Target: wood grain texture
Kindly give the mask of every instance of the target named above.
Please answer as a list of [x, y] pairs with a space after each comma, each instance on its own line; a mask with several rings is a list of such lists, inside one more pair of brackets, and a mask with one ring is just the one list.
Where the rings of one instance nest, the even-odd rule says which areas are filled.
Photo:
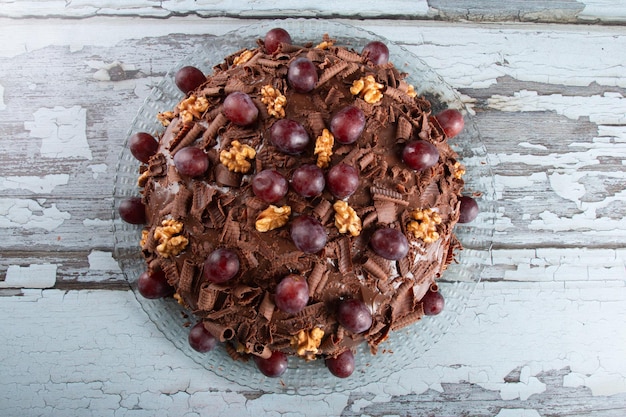
[[[0, 156], [0, 303], [2, 346], [0, 355], [0, 414], [27, 416], [141, 416], [200, 415], [377, 416], [621, 417], [626, 406], [626, 332], [622, 323], [626, 320], [626, 223], [626, 82], [623, 52], [626, 48], [626, 30], [618, 24], [624, 15], [621, 4], [607, 10], [605, 1], [509, 2], [500, 5], [477, 2], [387, 2], [403, 20], [352, 20], [383, 6], [366, 1], [362, 10], [336, 9], [322, 2], [299, 14], [337, 15], [401, 44], [416, 54], [461, 92], [482, 135], [494, 171], [498, 205], [492, 259], [457, 326], [418, 362], [382, 381], [351, 392], [309, 397], [263, 393], [214, 376], [177, 351], [140, 309], [113, 256], [112, 193], [117, 157], [135, 113], [154, 84], [195, 46], [255, 20], [203, 16], [264, 16], [290, 12], [282, 3], [182, 1], [143, 1], [108, 2], [50, 1], [0, 2], [0, 131], [4, 146]], [[616, 26], [503, 22], [515, 21], [606, 22]], [[501, 22], [490, 24], [462, 23], [458, 20]]]
[[357, 18], [381, 19], [390, 18], [485, 22], [517, 21], [521, 22], [600, 23], [616, 24], [626, 22], [626, 6], [610, 0], [516, 0], [504, 2], [495, 0], [478, 1], [474, 0], [393, 0], [384, 2], [368, 1], [357, 4], [324, 1], [301, 1], [297, 3], [283, 1], [261, 2], [256, 1], [184, 0], [128, 0], [123, 2], [109, 1], [92, 2], [72, 0], [3, 0], [0, 17], [20, 18], [31, 17], [58, 17], [74, 19], [101, 16], [134, 16], [162, 18], [181, 16], [252, 18], [306, 17], [331, 18]]

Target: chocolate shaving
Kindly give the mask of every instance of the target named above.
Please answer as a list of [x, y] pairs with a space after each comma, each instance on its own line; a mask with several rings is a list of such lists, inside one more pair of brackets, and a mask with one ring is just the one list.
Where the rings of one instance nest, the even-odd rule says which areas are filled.
[[404, 117], [399, 117], [397, 123], [396, 136], [396, 140], [402, 139], [407, 140], [411, 138], [412, 130], [413, 128], [411, 122]]
[[175, 263], [170, 261], [163, 260], [160, 266], [166, 277], [168, 283], [172, 286], [176, 287], [178, 284], [180, 275], [177, 268]]
[[326, 128], [322, 113], [318, 112], [313, 112], [308, 114], [307, 119], [308, 124], [314, 136], [317, 137], [321, 135], [323, 130]]
[[343, 48], [336, 48], [335, 51], [337, 57], [342, 60], [349, 62], [356, 63], [360, 63], [363, 61], [363, 57], [359, 54], [353, 51], [348, 50]]
[[273, 313], [275, 309], [275, 305], [271, 298], [270, 292], [265, 292], [263, 299], [259, 307], [259, 314], [265, 318], [268, 322], [272, 320]]
[[182, 139], [174, 148], [170, 150], [172, 156], [176, 154], [179, 150], [184, 148], [192, 144], [206, 129], [199, 123], [194, 123], [193, 126], [186, 134]]
[[189, 211], [190, 202], [192, 199], [192, 191], [191, 191], [181, 184], [178, 191], [175, 196], [171, 209], [171, 216], [175, 219], [181, 219], [187, 216], [187, 214]]
[[404, 328], [418, 321], [423, 317], [424, 313], [423, 309], [423, 305], [420, 304], [417, 310], [411, 312], [398, 320], [391, 323], [391, 330], [394, 331]]
[[193, 195], [192, 202], [190, 210], [190, 214], [197, 219], [201, 220], [204, 212], [207, 207], [213, 200], [213, 198], [217, 191], [214, 187], [211, 187], [204, 184], [204, 182], [195, 182], [193, 188]]
[[347, 78], [349, 77], [358, 71], [361, 67], [362, 66], [356, 63], [349, 63], [345, 70], [341, 73], [342, 78]]
[[212, 147], [214, 142], [224, 126], [229, 122], [225, 115], [220, 112], [216, 116], [211, 122], [203, 134], [203, 146], [206, 150], [208, 147]]
[[395, 202], [391, 201], [381, 200], [377, 200], [374, 204], [376, 209], [378, 221], [383, 224], [390, 224], [396, 220], [397, 212], [397, 206]]
[[381, 280], [387, 280], [388, 276], [381, 266], [370, 257], [365, 257], [362, 265], [364, 270], [366, 271], [376, 279]]
[[342, 98], [344, 98], [344, 94], [338, 89], [335, 87], [331, 87], [331, 88], [328, 92], [324, 101], [327, 106], [330, 107], [337, 105]]
[[217, 300], [219, 294], [219, 290], [207, 282], [204, 282], [201, 287], [199, 293], [197, 304], [199, 310], [204, 311], [209, 311], [213, 309]]
[[197, 96], [213, 97], [222, 95], [224, 91], [222, 86], [207, 86], [203, 88], [197, 93]]
[[229, 171], [227, 167], [220, 163], [221, 164], [216, 165], [214, 171], [216, 183], [221, 186], [235, 187], [239, 187], [241, 180], [241, 175], [235, 172]]
[[224, 343], [224, 347], [227, 353], [230, 357], [232, 359], [236, 361], [248, 362], [248, 357], [237, 351], [237, 349], [233, 344], [229, 343]]
[[316, 290], [324, 275], [327, 274], [327, 267], [322, 263], [316, 262], [313, 269], [309, 275], [307, 282], [309, 289], [309, 296], [311, 297], [315, 294]]
[[351, 253], [350, 249], [351, 245], [350, 238], [344, 237], [337, 241], [338, 243], [338, 265], [340, 273], [345, 275], [353, 271], [353, 267]]
[[168, 148], [170, 151], [176, 148], [178, 145], [192, 128], [196, 123], [191, 122], [193, 123], [185, 123], [182, 128], [172, 139], [169, 143]]
[[403, 206], [408, 206], [409, 202], [404, 199], [403, 195], [396, 191], [376, 186], [371, 186], [370, 191], [374, 201], [380, 201], [391, 202]]
[[259, 65], [264, 66], [262, 67], [276, 68], [285, 63], [277, 60], [268, 59], [264, 58], [260, 58], [255, 62]]
[[253, 93], [255, 87], [251, 85], [244, 82], [243, 80], [239, 79], [231, 78], [224, 88], [224, 93], [229, 94], [235, 92]]
[[223, 342], [230, 340], [235, 336], [235, 332], [233, 328], [229, 326], [222, 325], [222, 324], [210, 321], [204, 321], [203, 324], [206, 330], [219, 340]]
[[179, 277], [178, 287], [180, 291], [187, 293], [191, 291], [194, 277], [195, 275], [195, 266], [191, 260], [186, 259], [183, 263], [180, 273], [180, 279]]
[[319, 78], [317, 83], [316, 88], [318, 88], [333, 78], [347, 67], [348, 63], [344, 61], [341, 61], [326, 69]]

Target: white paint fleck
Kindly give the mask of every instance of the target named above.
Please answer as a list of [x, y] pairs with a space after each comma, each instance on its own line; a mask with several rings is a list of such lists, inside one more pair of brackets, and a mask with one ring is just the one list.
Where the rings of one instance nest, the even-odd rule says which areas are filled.
[[74, 106], [69, 108], [57, 106], [53, 108], [39, 108], [33, 115], [35, 121], [23, 123], [26, 130], [31, 130], [30, 137], [42, 138], [41, 153], [41, 157], [54, 158], [85, 158], [91, 160], [92, 156], [87, 139], [86, 128], [86, 109], [79, 106]]
[[611, 0], [584, 0], [585, 8], [578, 14], [578, 18], [595, 22], [599, 19], [604, 21], [619, 22], [626, 22], [626, 4], [623, 2]]
[[0, 288], [28, 288], [39, 289], [50, 288], [54, 286], [56, 282], [57, 265], [53, 264], [32, 264], [28, 266], [10, 265], [7, 270], [5, 280], [0, 282]]
[[578, 182], [582, 177], [587, 175], [587, 173], [578, 171], [578, 172], [563, 173], [553, 172], [548, 178], [553, 191], [558, 195], [563, 198], [574, 202], [580, 206], [580, 199], [586, 194], [585, 186]]
[[111, 252], [108, 252], [96, 250], [92, 250], [88, 256], [89, 265], [89, 269], [93, 270], [121, 272], [119, 265], [113, 257]]
[[107, 165], [105, 164], [96, 164], [92, 165], [89, 165], [89, 167], [92, 171], [93, 175], [93, 179], [97, 179], [100, 173], [105, 173], [107, 169]]
[[0, 84], [0, 110], [4, 110], [6, 109], [6, 105], [4, 101], [4, 86]]
[[499, 412], [495, 417], [542, 417], [536, 410], [528, 409], [503, 408], [502, 408]]
[[0, 177], [0, 189], [8, 190], [10, 189], [27, 190], [36, 193], [51, 193], [55, 187], [62, 185], [67, 185], [69, 181], [69, 174], [49, 174], [42, 176], [18, 176]]
[[66, 220], [71, 218], [70, 212], [59, 211], [54, 203], [48, 207], [44, 207], [45, 200], [37, 201], [30, 199], [22, 199], [2, 198], [0, 201], [0, 228], [16, 228], [33, 229], [40, 228], [51, 231], [58, 227]]
[[488, 106], [494, 109], [511, 112], [553, 111], [568, 118], [576, 120], [583, 116], [588, 116], [591, 122], [601, 124], [626, 124], [626, 99], [621, 94], [608, 92], [601, 95], [583, 96], [566, 96], [559, 94], [542, 95], [535, 91], [522, 90], [510, 96], [494, 95], [487, 100]]
[[83, 225], [87, 227], [111, 227], [113, 223], [112, 220], [94, 219], [90, 219], [88, 218], [83, 220]]

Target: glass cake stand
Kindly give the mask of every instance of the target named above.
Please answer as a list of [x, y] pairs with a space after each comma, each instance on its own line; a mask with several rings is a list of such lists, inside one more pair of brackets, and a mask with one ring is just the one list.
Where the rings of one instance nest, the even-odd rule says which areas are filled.
[[[131, 154], [126, 143], [120, 154], [115, 182], [113, 215], [114, 221], [115, 255], [142, 308], [156, 326], [180, 351], [214, 374], [250, 388], [267, 392], [291, 393], [300, 395], [325, 393], [349, 390], [378, 381], [396, 371], [409, 368], [447, 332], [455, 326], [480, 278], [485, 267], [489, 264], [495, 217], [495, 192], [493, 178], [487, 154], [474, 120], [466, 113], [464, 131], [450, 142], [466, 167], [464, 194], [479, 193], [478, 201], [481, 211], [479, 217], [470, 224], [456, 226], [456, 232], [465, 249], [457, 254], [458, 263], [450, 265], [439, 284], [447, 304], [442, 314], [428, 317], [391, 335], [387, 341], [381, 344], [377, 355], [371, 355], [368, 345], [362, 344], [355, 355], [356, 369], [351, 377], [344, 379], [336, 378], [329, 373], [322, 360], [308, 362], [296, 357], [290, 358], [288, 370], [279, 378], [267, 378], [258, 371], [253, 361], [237, 362], [230, 358], [223, 347], [218, 347], [209, 353], [201, 354], [189, 347], [187, 340], [189, 328], [184, 325], [195, 320], [173, 299], [147, 300], [136, 291], [136, 279], [146, 269], [138, 245], [141, 235], [141, 227], [125, 223], [119, 217], [117, 207], [123, 199], [140, 194], [136, 184], [139, 164]], [[436, 111], [446, 108], [465, 110], [459, 94], [421, 60], [406, 49], [368, 31], [341, 23], [323, 20], [289, 19], [246, 26], [218, 38], [210, 38], [187, 58], [177, 64], [151, 92], [132, 123], [127, 136], [139, 131], [160, 132], [163, 128], [155, 117], [157, 113], [172, 109], [183, 96], [173, 82], [175, 72], [183, 66], [193, 65], [208, 73], [227, 56], [243, 48], [257, 47], [256, 41], [272, 28], [281, 27], [287, 30], [296, 44], [321, 42], [323, 34], [327, 33], [341, 45], [360, 51], [365, 44], [373, 40], [383, 41], [390, 49], [390, 59], [400, 71], [409, 73], [408, 81], [414, 85], [418, 93], [431, 100]]]

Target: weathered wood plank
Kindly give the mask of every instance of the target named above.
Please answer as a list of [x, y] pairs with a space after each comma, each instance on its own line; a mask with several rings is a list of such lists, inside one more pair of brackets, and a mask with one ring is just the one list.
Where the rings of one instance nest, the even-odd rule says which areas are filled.
[[138, 0], [119, 2], [103, 1], [96, 3], [76, 1], [54, 1], [30, 0], [17, 2], [4, 2], [0, 16], [13, 18], [40, 17], [88, 18], [98, 16], [135, 16], [161, 18], [184, 15], [188, 16], [254, 18], [307, 17], [330, 18], [376, 18], [433, 19], [456, 21], [490, 22], [498, 21], [545, 22], [574, 23], [579, 22], [591, 22], [620, 23], [626, 21], [626, 7], [613, 1], [601, 0], [562, 0], [556, 1], [534, 0], [495, 1], [457, 0], [420, 0], [416, 1], [394, 0], [385, 2], [363, 1], [356, 8], [351, 4], [326, 1], [299, 1], [297, 8], [290, 2], [283, 1], [273, 2], [196, 0], [168, 0], [164, 1]]
[[[626, 388], [623, 356], [626, 337], [622, 324], [626, 318], [625, 287], [617, 281], [539, 285], [529, 283], [483, 283], [471, 297], [467, 310], [460, 318], [458, 327], [444, 337], [416, 363], [384, 380], [352, 392], [309, 397], [296, 397], [267, 394], [246, 388], [214, 376], [177, 351], [171, 343], [163, 338], [145, 315], [129, 291], [25, 291], [21, 297], [0, 297], [1, 314], [18, 320], [3, 320], [0, 326], [4, 339], [0, 360], [3, 377], [0, 381], [0, 409], [9, 415], [114, 415], [182, 415], [191, 412], [211, 414], [222, 409], [241, 415], [267, 415], [285, 413], [298, 416], [357, 415], [454, 415], [503, 416], [502, 409], [533, 410], [533, 415], [566, 416], [616, 416], [625, 403]], [[319, 401], [319, 407], [299, 411], [302, 402]]]

